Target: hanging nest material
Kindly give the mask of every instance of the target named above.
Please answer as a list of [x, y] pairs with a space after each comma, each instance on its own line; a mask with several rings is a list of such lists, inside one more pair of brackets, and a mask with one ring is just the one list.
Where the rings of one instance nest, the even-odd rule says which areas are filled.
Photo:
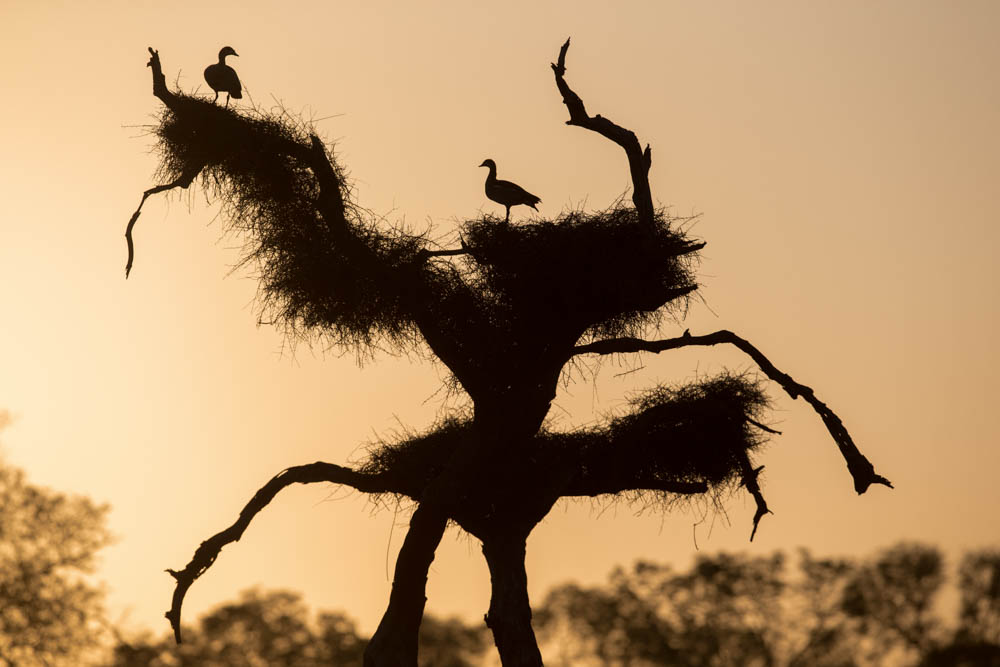
[[463, 223], [461, 235], [475, 260], [476, 283], [495, 303], [508, 305], [512, 317], [524, 320], [531, 325], [564, 328], [593, 337], [635, 335], [658, 325], [664, 312], [683, 309], [697, 286], [693, 273], [703, 243], [690, 240], [663, 210], [657, 211], [652, 225], [641, 220], [635, 209], [618, 202], [614, 207], [598, 212], [569, 211], [554, 219], [510, 226], [492, 215]]
[[345, 175], [335, 160], [327, 156], [339, 182], [344, 216], [337, 220], [324, 220], [317, 205], [321, 192], [310, 164], [300, 158], [310, 150], [310, 126], [285, 114], [234, 113], [198, 98], [177, 94], [177, 103], [164, 111], [158, 130], [161, 178], [171, 181], [192, 170], [201, 175], [201, 183], [212, 196], [221, 201], [228, 230], [241, 232], [245, 242], [242, 264], [251, 266], [259, 276], [262, 318], [283, 323], [290, 331], [300, 334], [320, 328], [334, 343], [364, 350], [384, 339], [398, 345], [413, 342], [414, 325], [396, 290], [386, 288], [400, 268], [414, 264], [426, 240], [400, 229], [378, 230], [372, 215], [352, 205]]
[[171, 183], [196, 173], [209, 195], [221, 201], [228, 230], [239, 232], [245, 243], [241, 264], [250, 266], [259, 279], [261, 319], [280, 323], [297, 335], [320, 331], [335, 345], [352, 347], [363, 354], [382, 344], [395, 349], [413, 348], [419, 342], [419, 317], [432, 318], [470, 363], [482, 358], [482, 350], [530, 346], [533, 338], [570, 346], [580, 338], [637, 333], [656, 326], [669, 307], [682, 308], [697, 286], [692, 271], [702, 244], [688, 239], [661, 210], [651, 226], [641, 222], [634, 209], [620, 204], [595, 214], [572, 210], [554, 219], [513, 226], [489, 215], [461, 224], [458, 236], [468, 254], [465, 261], [428, 260], [428, 238], [391, 225], [352, 204], [346, 177], [327, 149], [342, 204], [335, 219], [320, 204], [322, 195], [313, 164], [311, 127], [284, 114], [236, 113], [194, 97], [176, 93], [156, 130], [161, 158], [160, 178]]
[[[770, 402], [756, 378], [725, 373], [716, 377], [681, 386], [659, 386], [635, 396], [627, 413], [611, 418], [603, 425], [562, 434], [544, 430], [534, 438], [533, 457], [537, 467], [547, 467], [551, 478], [564, 480], [560, 495], [597, 495], [627, 492], [667, 499], [678, 494], [725, 491], [742, 484], [747, 456], [766, 441], [768, 430], [759, 423]], [[396, 442], [383, 442], [372, 445], [358, 471], [379, 478], [386, 486], [403, 490], [401, 494], [418, 501], [426, 487], [443, 469], [457, 448], [476, 438], [471, 417], [466, 416], [448, 418], [422, 434], [406, 434]]]
[[715, 377], [686, 385], [660, 386], [645, 390], [631, 400], [629, 412], [614, 419], [605, 427], [582, 433], [580, 463], [582, 476], [605, 479], [605, 484], [618, 485], [623, 489], [641, 489], [655, 481], [700, 482], [718, 490], [741, 482], [748, 453], [754, 451], [767, 440], [767, 431], [761, 429], [761, 420], [770, 403], [757, 379], [748, 376], [724, 373]]

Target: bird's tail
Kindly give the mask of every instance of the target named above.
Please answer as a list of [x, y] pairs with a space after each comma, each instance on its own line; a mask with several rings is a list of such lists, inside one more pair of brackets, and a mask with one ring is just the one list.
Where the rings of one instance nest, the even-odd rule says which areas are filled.
[[241, 90], [237, 90], [230, 93], [230, 96], [235, 99], [242, 99], [242, 92]]

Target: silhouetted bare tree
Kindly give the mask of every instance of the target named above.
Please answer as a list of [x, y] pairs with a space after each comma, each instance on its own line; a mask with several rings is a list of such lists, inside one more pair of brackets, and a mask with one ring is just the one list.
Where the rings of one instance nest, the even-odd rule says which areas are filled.
[[[158, 130], [163, 182], [142, 196], [190, 185], [200, 174], [204, 186], [222, 201], [229, 226], [247, 238], [246, 260], [260, 273], [260, 302], [269, 320], [283, 323], [293, 335], [320, 335], [332, 344], [364, 354], [379, 348], [426, 349], [446, 366], [474, 406], [470, 414], [452, 416], [423, 434], [380, 445], [358, 469], [322, 462], [285, 469], [260, 489], [232, 526], [203, 542], [186, 568], [172, 573], [178, 582], [168, 616], [179, 639], [181, 606], [186, 590], [280, 490], [293, 483], [332, 482], [370, 493], [411, 498], [416, 504], [396, 564], [387, 610], [365, 653], [365, 665], [415, 665], [428, 568], [450, 520], [481, 540], [493, 586], [486, 619], [504, 665], [540, 665], [541, 660], [531, 623], [524, 562], [526, 537], [560, 497], [628, 493], [669, 500], [680, 495], [718, 493], [744, 486], [757, 502], [754, 527], [767, 510], [749, 454], [774, 431], [763, 424], [768, 400], [755, 378], [725, 374], [682, 387], [652, 387], [632, 403], [632, 411], [596, 428], [560, 434], [542, 427], [565, 365], [580, 356], [660, 352], [687, 346], [735, 345], [793, 398], [802, 397], [819, 413], [843, 455], [859, 494], [873, 483], [889, 484], [857, 449], [840, 419], [807, 388], [779, 370], [752, 344], [728, 330], [652, 341], [640, 337], [658, 331], [663, 315], [681, 312], [697, 287], [692, 271], [703, 242], [689, 239], [672, 218], [654, 206], [647, 177], [652, 155], [632, 132], [599, 115], [591, 116], [565, 79], [568, 39], [551, 68], [573, 125], [596, 132], [624, 148], [633, 187], [632, 204], [594, 213], [571, 211], [552, 220], [512, 226], [486, 215], [460, 225], [461, 247], [436, 250], [426, 237], [387, 227], [354, 204], [332, 151], [305, 125], [256, 111], [237, 113], [167, 88], [158, 54], [150, 48], [154, 93], [166, 106]], [[142, 203], [128, 223], [129, 271], [133, 257], [132, 234]]]

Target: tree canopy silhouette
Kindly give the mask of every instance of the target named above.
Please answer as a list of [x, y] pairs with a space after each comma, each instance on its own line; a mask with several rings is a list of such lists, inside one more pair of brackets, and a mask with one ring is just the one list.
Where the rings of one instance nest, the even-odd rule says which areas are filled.
[[998, 609], [1000, 592], [980, 583], [1000, 578], [1000, 554], [993, 550], [967, 552], [962, 559], [957, 583], [962, 602], [957, 625], [941, 614], [943, 608], [934, 604], [945, 580], [940, 550], [927, 545], [902, 543], [864, 559], [815, 557], [801, 549], [794, 577], [786, 566], [789, 559], [779, 552], [764, 557], [736, 554], [699, 555], [690, 570], [679, 573], [666, 565], [641, 561], [628, 570], [616, 568], [605, 585], [585, 587], [570, 583], [552, 589], [538, 607], [536, 621], [550, 664], [580, 666], [592, 665], [636, 667], [674, 665], [692, 667], [723, 665], [790, 667], [848, 667], [874, 665], [1000, 666], [1000, 635], [990, 613], [978, 613], [975, 629], [970, 627], [966, 609]]
[[94, 570], [97, 552], [112, 541], [105, 524], [108, 506], [96, 504], [86, 497], [68, 495], [29, 483], [23, 471], [0, 460], [0, 665], [69, 665], [90, 664], [101, 648], [104, 614], [104, 589], [89, 578]]
[[[890, 485], [858, 450], [840, 419], [811, 390], [778, 369], [751, 343], [729, 331], [649, 341], [667, 314], [681, 315], [698, 286], [693, 272], [704, 242], [688, 237], [676, 220], [653, 204], [648, 179], [652, 152], [633, 133], [602, 116], [591, 116], [565, 79], [568, 39], [551, 68], [572, 124], [595, 132], [624, 148], [632, 182], [632, 207], [621, 203], [601, 212], [568, 211], [552, 219], [510, 226], [486, 214], [460, 223], [454, 249], [436, 248], [426, 236], [391, 227], [356, 204], [332, 150], [305, 124], [256, 110], [236, 112], [167, 88], [158, 53], [150, 48], [154, 95], [166, 105], [157, 130], [163, 184], [149, 189], [142, 196], [191, 185], [200, 175], [202, 185], [222, 203], [228, 227], [245, 238], [243, 262], [258, 273], [262, 316], [285, 327], [290, 335], [315, 335], [364, 357], [377, 349], [427, 350], [445, 365], [473, 405], [471, 413], [451, 415], [423, 433], [376, 446], [356, 469], [322, 461], [283, 470], [258, 491], [233, 525], [202, 543], [186, 568], [171, 572], [178, 582], [168, 616], [180, 641], [181, 604], [188, 588], [282, 488], [294, 483], [334, 482], [365, 492], [411, 498], [416, 504], [395, 567], [393, 585], [385, 614], [365, 653], [365, 665], [415, 665], [428, 569], [447, 524], [452, 521], [479, 539], [491, 574], [492, 596], [486, 619], [504, 665], [539, 665], [541, 660], [531, 623], [524, 562], [526, 537], [560, 497], [630, 493], [665, 501], [692, 494], [721, 494], [744, 486], [757, 502], [753, 530], [767, 510], [751, 455], [774, 431], [765, 425], [768, 400], [758, 378], [726, 373], [685, 386], [651, 386], [633, 401], [630, 411], [592, 429], [559, 433], [542, 427], [565, 365], [579, 356], [657, 352], [688, 346], [735, 345], [794, 398], [803, 397], [819, 413], [841, 451], [859, 494], [875, 483]], [[130, 272], [134, 254], [132, 236], [142, 201], [127, 226]]]
[[[249, 665], [265, 665], [269, 667], [323, 667], [331, 665], [357, 665], [362, 659], [366, 638], [359, 633], [353, 620], [342, 612], [330, 611], [311, 612], [302, 601], [300, 594], [289, 591], [264, 591], [250, 589], [241, 593], [237, 599], [220, 605], [198, 619], [196, 624], [184, 628], [185, 641], [178, 646], [171, 637], [153, 637], [148, 632], [128, 637], [120, 632], [108, 667], [227, 667]], [[419, 642], [422, 664], [432, 667], [472, 667], [475, 658], [486, 650], [485, 628], [469, 628], [456, 619], [440, 619], [428, 614], [421, 627]]]
[[[947, 585], [941, 550], [924, 544], [901, 543], [868, 557], [815, 557], [803, 548], [795, 559], [777, 551], [769, 555], [699, 554], [689, 569], [679, 571], [663, 563], [639, 561], [629, 568], [615, 568], [604, 585], [561, 584], [551, 589], [536, 606], [534, 618], [546, 664], [569, 667], [760, 666], [783, 667], [857, 667], [882, 665], [960, 667], [1000, 666], [1000, 635], [996, 622], [1000, 593], [990, 582], [1000, 581], [1000, 551], [986, 549], [964, 553], [949, 591], [960, 595], [960, 606], [934, 604]], [[177, 646], [172, 637], [118, 632], [110, 667], [227, 667], [231, 665], [267, 665], [271, 667], [305, 667], [358, 664], [367, 641], [344, 612], [309, 611], [295, 592], [250, 590], [185, 625], [185, 642]], [[430, 667], [466, 667], [496, 664], [487, 650], [487, 628], [425, 614], [420, 628], [418, 664]]]

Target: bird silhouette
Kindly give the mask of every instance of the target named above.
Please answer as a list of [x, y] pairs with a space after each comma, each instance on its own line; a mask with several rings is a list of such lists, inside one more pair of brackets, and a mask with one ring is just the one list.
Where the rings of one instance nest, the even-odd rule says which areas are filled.
[[495, 162], [491, 159], [485, 159], [479, 167], [489, 167], [489, 172], [485, 184], [485, 192], [488, 198], [507, 207], [505, 222], [509, 223], [510, 210], [512, 206], [523, 205], [529, 206], [537, 211], [536, 204], [541, 202], [540, 198], [528, 192], [518, 185], [514, 183], [496, 178], [497, 167]]
[[204, 72], [204, 77], [209, 86], [215, 91], [215, 97], [213, 103], [217, 102], [219, 92], [227, 92], [226, 108], [230, 98], [242, 99], [242, 89], [240, 81], [234, 69], [226, 64], [225, 59], [228, 55], [239, 56], [231, 46], [225, 46], [220, 50], [217, 63], [208, 66]]

